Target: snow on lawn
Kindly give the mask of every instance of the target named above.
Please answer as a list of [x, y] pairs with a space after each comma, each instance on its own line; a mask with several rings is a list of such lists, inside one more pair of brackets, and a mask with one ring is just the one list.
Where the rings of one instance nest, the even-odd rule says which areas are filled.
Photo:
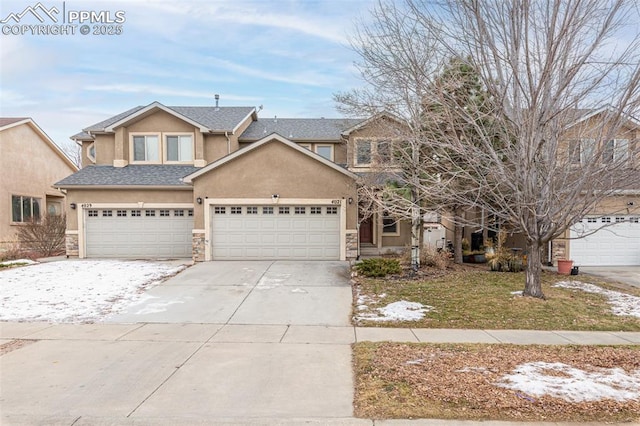
[[590, 293], [601, 294], [607, 298], [612, 306], [612, 311], [614, 315], [623, 316], [632, 316], [640, 318], [640, 297], [635, 296], [615, 291], [604, 289], [598, 286], [578, 281], [563, 281], [554, 285], [553, 287], [557, 287], [581, 290]]
[[0, 266], [23, 265], [26, 265], [35, 264], [36, 262], [32, 260], [28, 259], [18, 259], [16, 260], [12, 260], [1, 262], [0, 261]]
[[376, 309], [377, 313], [361, 313], [356, 316], [356, 320], [377, 321], [385, 322], [386, 321], [417, 321], [423, 318], [433, 307], [424, 305], [416, 302], [410, 302], [402, 300], [400, 301], [391, 303], [381, 308]]
[[0, 320], [17, 321], [88, 322], [98, 320], [125, 307], [140, 298], [145, 288], [152, 286], [184, 269], [185, 265], [177, 266], [159, 262], [138, 261], [100, 260], [93, 261], [77, 260], [45, 263], [0, 271]]
[[595, 368], [591, 371], [586, 371], [561, 363], [532, 362], [519, 365], [512, 374], [504, 376], [496, 385], [502, 387], [522, 392], [526, 394], [539, 397], [546, 395], [563, 399], [569, 402], [584, 402], [611, 399], [618, 401], [636, 400], [640, 398], [640, 370], [636, 370], [629, 374], [620, 368]]

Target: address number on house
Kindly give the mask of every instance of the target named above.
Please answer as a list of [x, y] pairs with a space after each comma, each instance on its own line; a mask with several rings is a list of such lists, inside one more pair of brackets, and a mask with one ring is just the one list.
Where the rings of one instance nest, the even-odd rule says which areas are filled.
[[81, 203], [81, 208], [92, 208], [92, 204], [90, 203], [83, 203], [82, 205]]
[[339, 205], [341, 204], [341, 200], [332, 200], [332, 202], [330, 202], [334, 205]]

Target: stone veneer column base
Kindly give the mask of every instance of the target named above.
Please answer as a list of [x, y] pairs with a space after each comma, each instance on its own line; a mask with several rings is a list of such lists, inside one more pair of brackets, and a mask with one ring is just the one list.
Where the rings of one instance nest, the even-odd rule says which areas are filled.
[[346, 236], [346, 250], [345, 254], [346, 260], [352, 260], [357, 258], [358, 254], [358, 236], [357, 231], [347, 231]]
[[66, 257], [75, 257], [79, 256], [79, 241], [78, 234], [77, 233], [73, 234], [65, 234], [65, 241]]
[[192, 237], [192, 257], [194, 262], [201, 262], [205, 261], [205, 232], [196, 231], [198, 232], [193, 232]]

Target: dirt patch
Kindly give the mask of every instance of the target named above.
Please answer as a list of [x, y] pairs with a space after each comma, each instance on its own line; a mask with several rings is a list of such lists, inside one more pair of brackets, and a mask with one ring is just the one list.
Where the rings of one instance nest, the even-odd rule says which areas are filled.
[[[429, 418], [483, 420], [613, 422], [636, 421], [640, 419], [640, 397], [633, 392], [640, 392], [635, 384], [640, 378], [639, 346], [621, 347], [477, 345], [454, 345], [375, 343], [359, 343], [353, 346], [356, 380], [355, 410], [358, 417], [379, 419], [386, 418]], [[531, 385], [536, 378], [527, 374], [522, 366], [539, 365], [539, 371], [551, 384], [548, 391], [537, 392]], [[605, 392], [601, 398], [595, 388], [580, 377], [599, 377], [604, 374], [607, 389], [614, 392], [614, 397]], [[630, 380], [624, 378], [629, 376], [632, 383], [631, 399], [618, 398]], [[512, 385], [513, 377], [526, 384], [524, 389]], [[611, 371], [622, 380], [612, 381], [606, 374]], [[567, 371], [580, 372], [575, 381]], [[557, 382], [569, 384], [557, 386]], [[562, 386], [567, 389], [556, 392]]]

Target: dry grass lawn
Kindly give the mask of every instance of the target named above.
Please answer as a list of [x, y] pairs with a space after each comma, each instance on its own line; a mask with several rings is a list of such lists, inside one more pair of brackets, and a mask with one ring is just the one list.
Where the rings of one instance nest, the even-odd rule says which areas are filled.
[[[582, 330], [597, 331], [640, 331], [640, 318], [631, 316], [617, 316], [612, 313], [610, 304], [604, 296], [571, 289], [551, 287], [558, 281], [579, 280], [640, 297], [639, 289], [625, 288], [586, 275], [562, 276], [552, 272], [543, 272], [543, 291], [547, 300], [535, 299], [512, 294], [524, 288], [524, 273], [503, 273], [489, 272], [486, 267], [457, 266], [446, 270], [426, 269], [418, 278], [392, 277], [381, 279], [356, 277], [354, 288], [354, 321], [357, 325], [379, 327], [445, 328], [472, 329]], [[381, 322], [358, 318], [359, 314], [375, 312], [379, 308], [400, 300], [416, 302], [433, 307], [422, 320], [412, 321]], [[364, 295], [367, 308], [358, 305]]]
[[[357, 417], [378, 419], [393, 418], [428, 418], [482, 420], [612, 422], [640, 421], [640, 397], [627, 401], [604, 399], [592, 401], [570, 402], [559, 396], [539, 396], [519, 390], [513, 390], [495, 385], [519, 365], [530, 362], [564, 363], [588, 372], [598, 373], [615, 368], [635, 378], [635, 387], [640, 380], [640, 347], [531, 346], [492, 345], [368, 343], [354, 344], [354, 363], [356, 375], [356, 393], [354, 403]], [[593, 394], [595, 387], [578, 381], [575, 385], [580, 392]], [[568, 375], [561, 371], [545, 370], [544, 375], [561, 377]]]

